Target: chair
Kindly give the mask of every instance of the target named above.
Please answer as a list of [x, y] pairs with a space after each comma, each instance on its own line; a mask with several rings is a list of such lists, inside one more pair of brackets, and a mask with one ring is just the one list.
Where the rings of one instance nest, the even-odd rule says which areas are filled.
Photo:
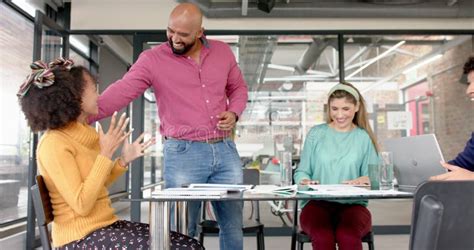
[[412, 224], [410, 238], [410, 250], [422, 250], [427, 249], [431, 250], [446, 249], [474, 249], [474, 181], [431, 181], [420, 184], [416, 189], [413, 203]]
[[[265, 250], [264, 239], [264, 224], [260, 223], [259, 209], [259, 205], [258, 201], [252, 201], [252, 208], [256, 207], [255, 208], [255, 220], [250, 220], [244, 221], [242, 230], [244, 234], [256, 234], [257, 240], [257, 250]], [[217, 222], [213, 220], [206, 219], [206, 202], [204, 202], [202, 208], [202, 220], [199, 224], [200, 231], [199, 236], [199, 240], [203, 246], [204, 244], [204, 234], [219, 234], [219, 227]], [[259, 185], [259, 170], [255, 169], [243, 169], [244, 184]]]
[[[296, 242], [298, 242], [298, 250], [303, 250], [304, 243], [310, 243], [311, 241], [310, 237], [303, 231], [298, 229], [298, 202], [295, 202], [293, 216], [293, 229], [291, 245], [291, 250], [295, 250], [296, 246]], [[368, 246], [369, 250], [374, 250], [374, 237], [373, 232], [370, 232], [363, 236], [361, 240], [366, 243], [368, 244]]]
[[34, 207], [37, 219], [37, 222], [40, 234], [41, 243], [44, 250], [51, 250], [51, 238], [48, 227], [48, 224], [53, 221], [54, 217], [52, 211], [53, 211], [50, 198], [49, 193], [45, 184], [42, 175], [37, 175], [36, 180], [37, 184], [31, 187], [31, 191], [33, 202]]

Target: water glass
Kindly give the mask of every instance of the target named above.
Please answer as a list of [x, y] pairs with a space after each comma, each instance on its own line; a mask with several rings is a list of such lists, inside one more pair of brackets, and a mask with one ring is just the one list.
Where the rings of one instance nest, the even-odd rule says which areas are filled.
[[280, 154], [280, 172], [281, 186], [288, 186], [292, 184], [292, 153], [287, 151], [281, 151]]
[[382, 165], [378, 163], [374, 163], [372, 164], [368, 164], [368, 171], [369, 175], [370, 183], [371, 190], [379, 190], [380, 186], [379, 187], [380, 177], [380, 165]]
[[380, 189], [385, 190], [392, 189], [393, 187], [394, 170], [393, 167], [393, 159], [392, 152], [380, 152], [380, 160], [381, 160], [379, 168], [379, 174], [380, 172], [379, 179]]

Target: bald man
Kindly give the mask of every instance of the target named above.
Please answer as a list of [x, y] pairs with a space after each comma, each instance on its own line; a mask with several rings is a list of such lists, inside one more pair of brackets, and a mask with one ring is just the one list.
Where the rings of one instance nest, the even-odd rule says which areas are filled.
[[[473, 131], [471, 138], [467, 143], [464, 149], [456, 158], [452, 160], [447, 163], [441, 163], [443, 167], [450, 171], [446, 173], [432, 177], [431, 180], [474, 180], [474, 133]], [[465, 64], [463, 69], [465, 74], [467, 75], [468, 82], [468, 86], [466, 90], [466, 94], [471, 101], [474, 101], [474, 56], [471, 56]]]
[[[160, 133], [166, 139], [164, 143], [164, 179], [166, 188], [179, 187], [185, 184], [200, 183], [242, 184], [242, 165], [235, 144], [230, 138], [230, 132], [246, 106], [247, 98], [247, 87], [232, 51], [226, 43], [205, 39], [201, 12], [194, 4], [184, 3], [176, 6], [170, 14], [167, 30], [168, 42], [143, 52], [135, 63], [122, 79], [110, 85], [99, 98], [99, 116], [89, 119], [93, 121], [109, 116], [115, 111], [122, 109], [135, 99], [140, 96], [149, 88], [153, 88], [157, 103], [160, 121]], [[213, 205], [220, 228], [220, 249], [242, 249], [242, 202], [214, 202]], [[199, 203], [191, 203], [189, 207], [189, 235], [194, 237], [199, 211]]]

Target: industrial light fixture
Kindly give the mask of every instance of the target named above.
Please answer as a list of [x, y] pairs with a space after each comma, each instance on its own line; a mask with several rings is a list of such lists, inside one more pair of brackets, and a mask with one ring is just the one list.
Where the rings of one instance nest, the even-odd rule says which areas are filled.
[[414, 65], [403, 71], [403, 74], [406, 74], [420, 67], [436, 60], [441, 58], [444, 55], [440, 54], [438, 54], [432, 57], [422, 61]]
[[257, 0], [257, 8], [262, 11], [268, 13], [270, 13], [273, 8], [275, 4], [275, 0]]
[[285, 81], [281, 86], [281, 90], [284, 91], [288, 91], [292, 90], [293, 86], [294, 86], [292, 82], [288, 81]]
[[[286, 71], [293, 72], [295, 71], [295, 67], [288, 66], [282, 65], [273, 64], [269, 64], [266, 66], [270, 69], [274, 69]], [[311, 74], [317, 74], [325, 76], [333, 76], [333, 74], [329, 72], [320, 71], [312, 70], [307, 70], [306, 73]]]
[[348, 80], [353, 77], [358, 73], [378, 60], [384, 57], [401, 46], [406, 42], [404, 41], [400, 41], [392, 47], [379, 55], [371, 59], [365, 64], [356, 70], [346, 77], [347, 81]]

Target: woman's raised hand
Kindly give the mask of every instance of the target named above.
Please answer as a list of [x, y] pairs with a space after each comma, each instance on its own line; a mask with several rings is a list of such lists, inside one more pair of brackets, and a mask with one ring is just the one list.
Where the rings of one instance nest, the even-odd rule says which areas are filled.
[[156, 141], [154, 137], [146, 141], [143, 141], [144, 137], [145, 137], [145, 133], [142, 133], [134, 142], [130, 144], [127, 138], [124, 142], [121, 155], [121, 161], [122, 159], [124, 165], [127, 165], [132, 161], [144, 155], [144, 151], [152, 145], [155, 144]]
[[100, 150], [100, 154], [110, 159], [111, 159], [114, 153], [118, 148], [131, 133], [133, 129], [127, 132], [126, 131], [129, 122], [129, 118], [126, 117], [124, 112], [117, 121], [117, 111], [112, 116], [110, 127], [105, 134], [99, 122], [99, 136]]

